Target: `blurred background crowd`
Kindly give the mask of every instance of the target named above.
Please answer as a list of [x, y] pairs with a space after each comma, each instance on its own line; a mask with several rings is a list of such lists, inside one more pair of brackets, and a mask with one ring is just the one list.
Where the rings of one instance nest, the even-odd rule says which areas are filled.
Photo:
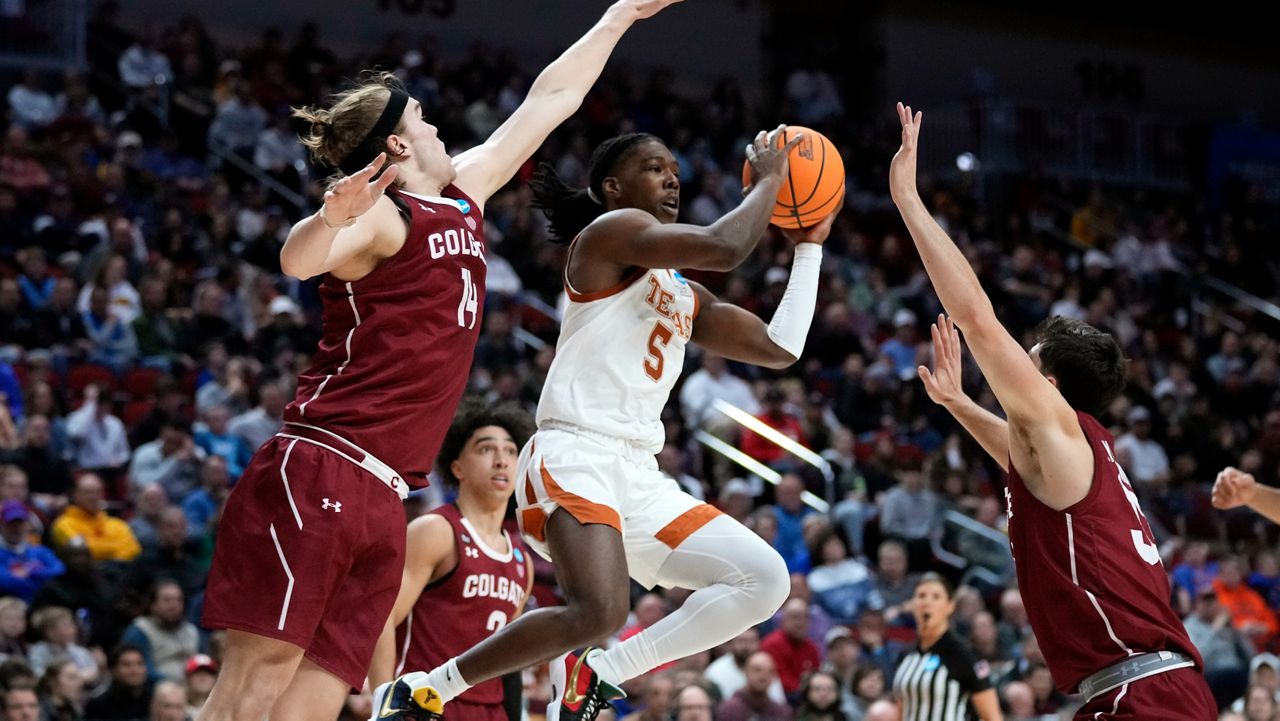
[[[479, 40], [465, 53], [443, 49], [435, 38], [397, 34], [357, 57], [329, 50], [317, 24], [269, 29], [239, 44], [217, 42], [195, 16], [171, 26], [129, 27], [110, 1], [94, 5], [85, 40], [94, 74], [33, 69], [5, 75], [0, 162], [0, 682], [6, 719], [56, 721], [191, 718], [216, 678], [221, 639], [198, 626], [204, 583], [222, 505], [255, 448], [274, 433], [319, 334], [317, 284], [283, 277], [277, 255], [292, 222], [314, 210], [326, 173], [305, 156], [288, 106], [320, 101], [360, 67], [395, 70], [453, 151], [483, 140], [518, 105], [539, 67]], [[1004, 539], [1004, 482], [999, 470], [923, 391], [915, 367], [932, 364], [928, 327], [941, 310], [886, 191], [887, 163], [898, 142], [892, 115], [845, 112], [856, 99], [839, 71], [782, 60], [761, 104], [736, 76], [692, 85], [671, 68], [610, 67], [578, 113], [487, 206], [488, 298], [470, 392], [533, 409], [554, 352], [564, 249], [548, 242], [545, 220], [529, 204], [528, 177], [543, 159], [583, 186], [593, 145], [621, 131], [647, 131], [666, 139], [681, 166], [682, 222], [708, 224], [740, 202], [742, 148], [759, 128], [787, 121], [819, 129], [839, 145], [848, 171], [848, 201], [826, 246], [818, 309], [803, 359], [785, 372], [746, 367], [695, 351], [664, 415], [668, 439], [658, 463], [688, 490], [744, 522], [779, 549], [792, 572], [791, 598], [774, 620], [720, 648], [634, 680], [617, 715], [635, 719], [862, 719], [874, 700], [887, 697], [897, 662], [915, 642], [909, 600], [920, 572], [939, 570], [958, 585], [952, 628], [987, 662], [1009, 719], [1055, 718], [1072, 703], [1057, 692], [1029, 629]], [[1048, 315], [1077, 317], [1115, 334], [1130, 358], [1128, 389], [1103, 418], [1161, 545], [1177, 608], [1207, 663], [1207, 676], [1226, 717], [1274, 721], [1280, 693], [1280, 567], [1275, 530], [1250, 512], [1218, 513], [1207, 492], [1218, 469], [1234, 464], [1273, 486], [1280, 478], [1280, 256], [1271, 245], [1280, 226], [1280, 180], [1231, 180], [1208, 203], [1195, 187], [1154, 187], [1062, 177], [1035, 166], [994, 180], [983, 176], [980, 153], [922, 176], [922, 196], [974, 266], [1007, 326], [1019, 337]], [[728, 299], [769, 319], [786, 284], [790, 247], [771, 232], [733, 273], [692, 275]], [[812, 464], [730, 420], [717, 401], [745, 410], [822, 457]], [[654, 622], [683, 601], [681, 590], [636, 591], [629, 634]], [[530, 671], [526, 686], [530, 718], [546, 707], [546, 676]], [[966, 388], [986, 407], [996, 406], [971, 359], [966, 359]], [[410, 517], [445, 500], [435, 486], [410, 498]], [[553, 575], [541, 567], [535, 602], [557, 604]], [[367, 718], [368, 695], [351, 697], [346, 716]]]

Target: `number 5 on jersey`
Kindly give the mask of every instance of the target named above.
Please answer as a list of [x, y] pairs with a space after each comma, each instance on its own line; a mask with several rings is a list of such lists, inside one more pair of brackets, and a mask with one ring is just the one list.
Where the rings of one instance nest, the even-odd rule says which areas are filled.
[[648, 354], [644, 362], [645, 373], [656, 382], [661, 380], [664, 368], [664, 358], [662, 351], [673, 337], [675, 331], [661, 321], [657, 321], [648, 339]]
[[[467, 268], [461, 268], [461, 276], [463, 288], [460, 302], [457, 313], [457, 320], [460, 327], [471, 329], [475, 325], [478, 308], [478, 289], [472, 279], [471, 271]], [[466, 317], [469, 313], [471, 319], [467, 322]]]

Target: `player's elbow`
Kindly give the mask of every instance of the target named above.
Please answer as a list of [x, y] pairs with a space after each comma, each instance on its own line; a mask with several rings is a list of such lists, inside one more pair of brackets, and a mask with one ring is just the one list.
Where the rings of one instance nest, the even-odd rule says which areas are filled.
[[798, 361], [798, 357], [774, 343], [769, 341], [763, 353], [763, 358], [756, 364], [772, 370], [780, 370], [785, 369], [793, 365]]
[[315, 270], [296, 256], [296, 254], [288, 252], [288, 246], [281, 251], [280, 257], [281, 271], [286, 275], [297, 279], [301, 281], [305, 281], [319, 274]]

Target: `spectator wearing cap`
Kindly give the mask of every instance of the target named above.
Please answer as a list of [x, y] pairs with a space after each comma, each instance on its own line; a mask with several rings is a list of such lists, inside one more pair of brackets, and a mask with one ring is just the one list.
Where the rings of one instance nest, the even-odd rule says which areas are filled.
[[20, 501], [8, 500], [0, 504], [0, 568], [0, 593], [16, 596], [30, 603], [38, 590], [51, 580], [65, 572], [65, 567], [53, 552], [29, 539], [29, 511]]
[[1206, 679], [1215, 698], [1220, 706], [1239, 696], [1248, 681], [1248, 663], [1254, 652], [1252, 644], [1232, 625], [1230, 614], [1219, 602], [1215, 591], [1209, 586], [1197, 593], [1193, 612], [1184, 618], [1184, 625], [1192, 642], [1200, 653], [1205, 663], [1204, 671]]
[[128, 525], [122, 520], [108, 515], [104, 508], [104, 487], [101, 477], [88, 472], [77, 479], [68, 508], [54, 522], [51, 530], [54, 546], [61, 547], [74, 543], [82, 544], [88, 548], [94, 560], [130, 561], [139, 554], [141, 547]]
[[196, 718], [207, 700], [217, 678], [218, 670], [218, 663], [208, 655], [202, 653], [191, 656], [186, 662], [187, 715], [192, 719]]
[[197, 485], [199, 464], [206, 455], [205, 450], [195, 443], [190, 431], [190, 425], [182, 418], [172, 417], [162, 426], [159, 438], [138, 447], [134, 452], [129, 471], [131, 487], [138, 488], [156, 483], [164, 488], [171, 502], [180, 503]]
[[844, 705], [853, 700], [851, 694], [854, 676], [859, 666], [859, 649], [850, 629], [845, 626], [834, 626], [824, 635], [824, 659], [820, 669], [836, 678], [839, 684]]
[[185, 618], [185, 600], [181, 586], [175, 581], [163, 580], [156, 582], [151, 591], [148, 613], [135, 620], [126, 630], [121, 639], [123, 643], [135, 646], [142, 652], [148, 675], [176, 682], [182, 682], [185, 678], [187, 660], [200, 651], [200, 637], [197, 628]]
[[908, 309], [903, 308], [896, 311], [893, 317], [893, 336], [882, 342], [879, 348], [880, 353], [891, 360], [893, 369], [899, 380], [906, 381], [915, 377], [917, 365], [917, 347], [916, 325], [917, 319], [915, 313]]
[[[295, 301], [288, 296], [281, 295], [272, 299], [268, 305], [269, 322], [263, 323], [254, 336], [253, 351], [256, 358], [265, 365], [275, 364], [282, 353], [293, 354], [309, 349], [315, 345], [316, 339], [313, 331], [305, 324], [301, 309]], [[279, 257], [278, 249], [274, 256]]]
[[814, 602], [825, 611], [836, 624], [852, 624], [868, 608], [884, 609], [884, 602], [876, 585], [875, 579], [866, 565], [849, 556], [847, 546], [839, 534], [828, 528], [811, 541], [810, 554], [817, 564], [808, 575], [807, 580]]
[[[772, 658], [784, 692], [789, 698], [800, 690], [802, 678], [808, 673], [817, 669], [821, 662], [821, 651], [808, 635], [810, 623], [809, 603], [802, 598], [792, 598], [781, 608], [781, 621], [780, 626], [761, 640], [761, 650]], [[750, 685], [750, 673], [748, 669], [748, 685]]]
[[680, 391], [679, 399], [685, 419], [692, 429], [702, 429], [722, 437], [728, 437], [736, 430], [732, 421], [714, 408], [715, 400], [722, 400], [753, 415], [759, 413], [759, 405], [746, 381], [730, 373], [725, 358], [709, 350], [704, 350], [701, 357], [701, 367], [687, 377]]
[[1169, 459], [1163, 447], [1151, 437], [1152, 424], [1150, 411], [1142, 406], [1134, 406], [1126, 416], [1128, 431], [1115, 440], [1116, 459], [1125, 470], [1127, 475], [1138, 489], [1148, 490], [1154, 485], [1167, 483], [1170, 471]]
[[717, 499], [717, 504], [720, 510], [735, 520], [746, 525], [751, 514], [756, 494], [749, 482], [741, 478], [730, 478], [720, 489]]

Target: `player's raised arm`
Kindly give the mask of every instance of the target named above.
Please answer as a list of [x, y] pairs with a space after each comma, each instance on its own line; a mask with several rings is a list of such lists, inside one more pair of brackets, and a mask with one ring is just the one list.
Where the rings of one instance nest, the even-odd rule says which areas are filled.
[[964, 392], [962, 385], [962, 347], [960, 337], [955, 325], [950, 319], [941, 315], [931, 327], [934, 355], [934, 370], [930, 371], [925, 365], [918, 366], [917, 371], [931, 400], [945, 408], [1004, 470], [1008, 471], [1009, 455], [1008, 423], [979, 405]]
[[375, 179], [376, 170], [382, 167], [386, 157], [384, 152], [362, 170], [337, 182], [324, 196], [323, 204], [318, 212], [301, 220], [293, 226], [280, 253], [281, 267], [285, 274], [304, 280], [338, 269], [353, 259], [372, 250], [379, 239], [395, 229], [403, 228], [390, 201], [384, 198], [383, 193], [397, 177], [398, 169], [392, 164]]
[[620, 38], [636, 21], [648, 18], [680, 0], [619, 0], [610, 7], [596, 25], [540, 73], [523, 102], [486, 142], [453, 158], [457, 172], [456, 185], [482, 206], [490, 196], [509, 181], [516, 171], [545, 140], [552, 131], [577, 111], [589, 90], [596, 81]]
[[[768, 225], [778, 191], [787, 174], [789, 152], [804, 136], [797, 134], [781, 148], [777, 140], [786, 128], [781, 126], [770, 132], [760, 131], [746, 152], [756, 182], [740, 205], [708, 226], [663, 221], [660, 215], [645, 209], [626, 207], [608, 212], [582, 231], [578, 251], [583, 259], [601, 260], [624, 267], [673, 268], [725, 271], [735, 268], [751, 254]], [[645, 158], [641, 173], [655, 175], [678, 204], [679, 185], [675, 160], [670, 154], [655, 149], [654, 156]], [[601, 183], [607, 206], [620, 186], [618, 178], [608, 177]]]
[[816, 295], [821, 267], [822, 247], [839, 212], [839, 207], [817, 225], [805, 230], [783, 230], [784, 234], [796, 244], [795, 255], [787, 287], [771, 322], [767, 324], [753, 313], [732, 304], [720, 301], [701, 284], [690, 282], [699, 300], [699, 313], [693, 326], [692, 341], [724, 357], [775, 369], [788, 367], [801, 357], [816, 304]]

